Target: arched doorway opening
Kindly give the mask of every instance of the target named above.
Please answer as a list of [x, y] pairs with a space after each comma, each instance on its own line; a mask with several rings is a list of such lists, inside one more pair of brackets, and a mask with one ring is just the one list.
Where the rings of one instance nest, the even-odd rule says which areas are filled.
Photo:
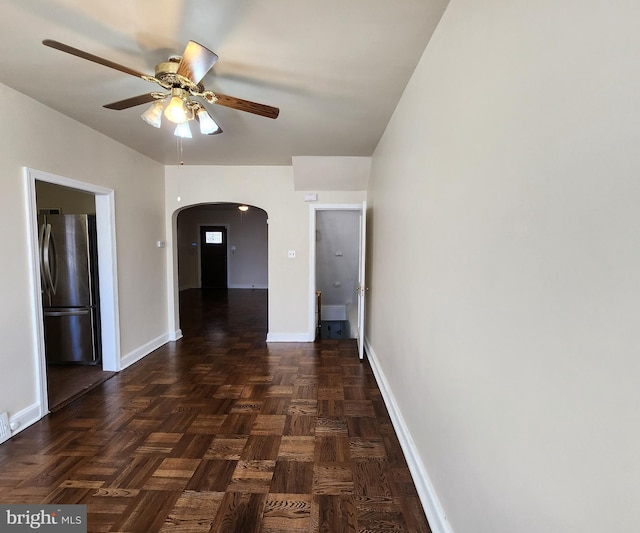
[[258, 207], [235, 203], [209, 203], [185, 207], [175, 215], [176, 220], [174, 232], [174, 279], [177, 284], [174, 294], [179, 299], [174, 303], [179, 325], [181, 323], [179, 301], [194, 291], [224, 290], [229, 291], [253, 290], [266, 292], [268, 288], [268, 217], [266, 211]]

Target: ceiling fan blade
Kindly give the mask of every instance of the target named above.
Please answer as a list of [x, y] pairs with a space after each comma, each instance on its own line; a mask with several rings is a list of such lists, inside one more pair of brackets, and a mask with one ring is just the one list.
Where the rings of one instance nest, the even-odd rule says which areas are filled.
[[234, 97], [221, 94], [216, 92], [215, 95], [217, 99], [215, 103], [221, 105], [235, 109], [255, 114], [273, 119], [277, 118], [279, 114], [279, 108], [257, 103]]
[[62, 43], [54, 40], [46, 39], [42, 41], [43, 45], [59, 50], [84, 59], [97, 63], [130, 75], [142, 78], [147, 75], [141, 72], [100, 57]]
[[177, 74], [186, 78], [197, 84], [202, 80], [207, 73], [213, 66], [219, 57], [213, 52], [205, 47], [194, 41], [189, 41], [178, 67]]
[[137, 96], [133, 97], [119, 101], [102, 106], [108, 109], [118, 110], [122, 110], [148, 103], [149, 103], [154, 101], [158, 99], [152, 94], [144, 94]]

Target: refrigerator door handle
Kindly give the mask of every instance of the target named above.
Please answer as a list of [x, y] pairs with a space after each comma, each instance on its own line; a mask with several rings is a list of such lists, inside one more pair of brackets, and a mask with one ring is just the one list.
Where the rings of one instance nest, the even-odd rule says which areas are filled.
[[41, 276], [42, 290], [48, 295], [49, 291], [49, 287], [47, 281], [45, 273], [44, 260], [44, 254], [43, 250], [44, 248], [44, 244], [45, 224], [42, 224], [39, 229], [39, 234], [38, 238], [39, 248], [40, 272]]
[[46, 310], [45, 315], [49, 317], [57, 317], [72, 316], [85, 315], [90, 313], [90, 309], [75, 309], [77, 310], [54, 311]]
[[[56, 294], [55, 271], [55, 245], [51, 233], [51, 225], [47, 224], [45, 229], [44, 240], [43, 254], [45, 270], [50, 291], [54, 295]], [[52, 261], [51, 256], [52, 251], [54, 255]], [[54, 268], [52, 270], [52, 263]]]

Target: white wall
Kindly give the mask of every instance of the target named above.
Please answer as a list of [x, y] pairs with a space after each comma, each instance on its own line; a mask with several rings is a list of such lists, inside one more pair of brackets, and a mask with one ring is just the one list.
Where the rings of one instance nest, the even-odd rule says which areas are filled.
[[[313, 341], [315, 331], [309, 329], [309, 245], [309, 204], [304, 202], [305, 191], [294, 191], [293, 170], [291, 166], [179, 166], [166, 168], [167, 250], [169, 254], [169, 291], [173, 292], [174, 298], [170, 299], [169, 318], [174, 337], [180, 336], [177, 303], [177, 267], [175, 237], [177, 211], [192, 205], [221, 202], [244, 203], [261, 208], [267, 212], [269, 217], [268, 285], [269, 289], [269, 341]], [[318, 203], [356, 203], [364, 200], [365, 192], [323, 192], [318, 194]], [[288, 250], [296, 250], [296, 259], [288, 259]]]
[[268, 288], [268, 238], [267, 213], [260, 209], [251, 207], [245, 212], [239, 211], [236, 204], [208, 204], [183, 210], [179, 214], [177, 228], [177, 241], [180, 290], [200, 287], [200, 226], [212, 225], [225, 226], [227, 230], [227, 244], [228, 288]]
[[367, 339], [385, 377], [454, 532], [459, 533], [634, 532], [638, 530], [640, 482], [640, 304], [640, 149], [640, 70], [638, 66], [640, 2], [452, 0], [398, 106], [373, 159], [369, 196], [372, 221]]
[[2, 343], [0, 354], [0, 411], [8, 411], [10, 416], [32, 409], [38, 400], [36, 368], [36, 333], [34, 301], [29, 266], [30, 251], [27, 218], [36, 215], [27, 211], [27, 193], [23, 167], [28, 167], [115, 190], [116, 229], [120, 312], [120, 350], [123, 357], [167, 338], [166, 299], [166, 276], [163, 252], [155, 247], [156, 240], [164, 237], [164, 195], [162, 166], [98, 133], [0, 84], [0, 112], [10, 128], [4, 128], [0, 134], [0, 167], [2, 171], [0, 182], [0, 238], [4, 250], [0, 269], [0, 336]]

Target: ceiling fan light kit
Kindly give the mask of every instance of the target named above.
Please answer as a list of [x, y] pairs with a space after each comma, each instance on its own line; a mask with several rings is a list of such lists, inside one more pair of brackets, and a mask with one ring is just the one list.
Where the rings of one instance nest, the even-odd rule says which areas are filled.
[[107, 109], [121, 110], [152, 102], [151, 106], [141, 116], [144, 121], [156, 128], [160, 128], [165, 101], [169, 98], [169, 102], [163, 112], [167, 119], [177, 124], [174, 135], [184, 138], [192, 138], [188, 122], [194, 119], [198, 121], [201, 133], [207, 135], [222, 133], [221, 129], [202, 104], [193, 98], [200, 98], [210, 104], [216, 104], [274, 119], [280, 114], [278, 108], [212, 92], [206, 89], [200, 82], [218, 60], [218, 55], [193, 40], [189, 42], [182, 56], [172, 56], [169, 60], [156, 65], [153, 77], [130, 68], [59, 42], [48, 39], [42, 41], [44, 45], [99, 64], [159, 85], [170, 93], [152, 92], [105, 105]]
[[183, 138], [192, 138], [192, 136], [190, 128], [187, 121], [183, 121], [183, 122], [177, 124], [174, 133], [175, 136]]
[[144, 112], [141, 116], [142, 119], [150, 125], [156, 128], [160, 128], [164, 104], [163, 100], [158, 100], [152, 104], [147, 111]]
[[220, 129], [218, 125], [215, 121], [203, 107], [200, 107], [196, 114], [196, 117], [198, 121], [200, 126], [200, 130], [202, 134], [214, 134]]

